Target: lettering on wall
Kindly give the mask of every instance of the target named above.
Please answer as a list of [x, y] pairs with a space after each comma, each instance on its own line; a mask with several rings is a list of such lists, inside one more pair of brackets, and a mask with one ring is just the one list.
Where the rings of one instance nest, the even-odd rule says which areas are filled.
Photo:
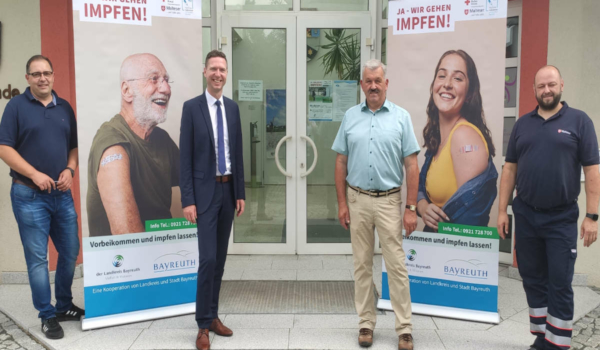
[[19, 89], [15, 88], [12, 88], [11, 84], [8, 84], [8, 87], [4, 89], [1, 89], [0, 94], [0, 99], [4, 98], [9, 100], [14, 97], [20, 94], [21, 93]]

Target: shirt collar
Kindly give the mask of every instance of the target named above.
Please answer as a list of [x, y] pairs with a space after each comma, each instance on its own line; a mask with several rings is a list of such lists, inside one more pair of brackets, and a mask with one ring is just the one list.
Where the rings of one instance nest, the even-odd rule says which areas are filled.
[[[211, 95], [208, 91], [209, 90], [205, 90], [206, 100], [207, 98], [207, 104], [208, 106], [212, 106], [216, 103], [217, 99]], [[219, 101], [220, 101], [222, 106], [224, 106], [223, 95], [220, 96]]]
[[[374, 112], [376, 113], [384, 109], [389, 112], [391, 108], [391, 104], [387, 98], [386, 99], [384, 102], [384, 103], [380, 109]], [[360, 106], [361, 111], [369, 110], [368, 109], [368, 107], [366, 101], [365, 101], [361, 103]]]
[[[30, 87], [27, 87], [25, 91], [25, 95], [29, 98], [30, 101], [38, 101], [38, 99], [34, 97], [30, 90]], [[53, 105], [57, 105], [57, 96], [53, 89], [52, 94], [52, 101]]]
[[[551, 118], [557, 117], [563, 115], [565, 112], [568, 107], [569, 109], [569, 107], [566, 101], [561, 101], [562, 105], [563, 105], [561, 109], [554, 115]], [[535, 107], [535, 108], [531, 113], [531, 115], [532, 117], [537, 116], [539, 116], [539, 112], [538, 114], [539, 109], [539, 105]]]

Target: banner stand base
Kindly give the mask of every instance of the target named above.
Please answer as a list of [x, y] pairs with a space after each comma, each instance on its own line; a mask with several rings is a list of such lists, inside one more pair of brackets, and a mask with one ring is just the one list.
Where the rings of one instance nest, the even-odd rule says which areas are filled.
[[[499, 324], [500, 318], [498, 313], [455, 308], [433, 305], [422, 304], [416, 303], [412, 303], [412, 313], [417, 314], [431, 316], [436, 316], [471, 321], [486, 323]], [[390, 300], [382, 299], [378, 299], [377, 308], [387, 310], [393, 311]]]
[[196, 308], [196, 302], [164, 307], [137, 311], [104, 316], [89, 318], [84, 318], [82, 321], [82, 331], [126, 324], [140, 322], [150, 320], [190, 314], [194, 313]]

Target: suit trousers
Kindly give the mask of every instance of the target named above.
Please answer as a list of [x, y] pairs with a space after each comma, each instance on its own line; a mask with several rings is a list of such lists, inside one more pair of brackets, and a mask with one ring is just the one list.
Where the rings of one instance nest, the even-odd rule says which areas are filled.
[[197, 283], [196, 310], [195, 319], [200, 329], [208, 329], [213, 320], [218, 317], [218, 306], [220, 289], [227, 253], [229, 239], [235, 212], [235, 203], [232, 182], [222, 183], [217, 182], [212, 200], [207, 210], [197, 216], [199, 262]]
[[400, 191], [386, 196], [372, 197], [348, 188], [347, 193], [350, 221], [351, 240], [354, 264], [355, 290], [355, 304], [359, 318], [359, 328], [366, 328], [374, 330], [376, 322], [376, 313], [373, 276], [373, 259], [375, 242], [374, 229], [376, 228], [380, 239], [383, 255], [388, 272], [391, 303], [396, 317], [395, 324], [395, 330], [398, 335], [412, 333], [410, 288], [408, 274], [405, 264], [405, 254], [402, 247], [402, 204]]

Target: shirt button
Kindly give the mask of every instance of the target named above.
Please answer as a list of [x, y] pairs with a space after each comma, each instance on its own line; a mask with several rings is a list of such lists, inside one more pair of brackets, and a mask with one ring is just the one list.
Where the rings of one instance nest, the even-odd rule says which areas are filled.
[[373, 181], [372, 177], [371, 180], [372, 181]]
[[372, 165], [369, 166], [372, 167]]
[[372, 151], [369, 153], [372, 154]]
[[374, 126], [375, 125], [372, 125], [372, 129]]
[[373, 138], [370, 139], [373, 140]]

